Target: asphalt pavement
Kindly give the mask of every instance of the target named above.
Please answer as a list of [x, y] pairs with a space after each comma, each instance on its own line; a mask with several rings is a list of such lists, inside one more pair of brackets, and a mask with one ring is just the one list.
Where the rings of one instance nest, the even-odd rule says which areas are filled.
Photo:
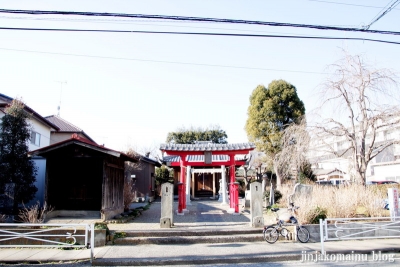
[[[100, 266], [130, 266], [139, 265], [143, 266], [180, 265], [221, 264], [232, 264], [262, 262], [296, 261], [303, 263], [324, 259], [320, 254], [321, 248], [321, 243], [302, 243], [290, 241], [279, 241], [274, 244], [263, 242], [241, 243], [210, 243], [175, 245], [158, 245], [154, 244], [140, 245], [110, 245], [95, 248], [93, 265]], [[249, 214], [245, 211], [238, 215], [225, 214], [225, 207], [216, 201], [212, 202], [193, 201], [185, 215], [174, 216], [175, 228], [186, 229], [199, 229], [222, 228], [227, 229], [241, 227], [250, 227], [249, 220]], [[400, 239], [370, 239], [368, 240], [344, 241], [330, 241], [324, 243], [324, 248], [328, 256], [333, 257], [333, 255], [341, 254], [351, 260], [351, 257], [366, 257], [370, 260], [376, 259], [382, 262], [400, 262]], [[29, 263], [68, 263], [87, 262], [90, 258], [90, 249], [76, 250], [44, 249], [31, 248], [0, 248], [0, 263], [6, 264]], [[152, 203], [148, 210], [143, 211], [142, 215], [136, 218], [132, 222], [121, 224], [110, 224], [109, 227], [111, 231], [160, 229], [160, 203]], [[89, 223], [89, 220], [78, 219], [83, 223]], [[78, 221], [66, 217], [74, 224]], [[262, 235], [262, 228], [259, 233]]]

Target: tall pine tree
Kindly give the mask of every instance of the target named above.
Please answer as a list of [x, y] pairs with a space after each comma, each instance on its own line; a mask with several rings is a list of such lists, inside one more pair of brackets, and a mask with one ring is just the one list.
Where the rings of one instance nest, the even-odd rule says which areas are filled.
[[30, 115], [24, 110], [24, 103], [20, 99], [16, 99], [5, 109], [5, 115], [2, 117], [0, 137], [0, 191], [4, 191], [6, 187], [11, 188], [6, 194], [8, 193], [10, 198], [13, 199], [12, 210], [15, 215], [18, 211], [18, 206], [31, 200], [34, 196], [37, 190], [34, 184], [37, 171], [33, 161], [28, 156], [28, 143], [30, 139], [31, 131], [28, 120]]

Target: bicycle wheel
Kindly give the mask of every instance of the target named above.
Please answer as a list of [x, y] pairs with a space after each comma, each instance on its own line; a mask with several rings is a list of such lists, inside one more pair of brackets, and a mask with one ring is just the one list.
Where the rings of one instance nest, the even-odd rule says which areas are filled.
[[286, 228], [282, 227], [280, 231], [280, 233], [283, 237], [287, 238], [288, 235], [290, 231]]
[[278, 230], [273, 226], [268, 226], [266, 229], [265, 227], [263, 231], [264, 239], [265, 241], [271, 244], [275, 243], [278, 240], [279, 234]]
[[307, 243], [309, 240], [310, 234], [307, 228], [306, 228], [302, 226], [297, 226], [296, 231], [297, 229], [297, 239], [302, 243]]

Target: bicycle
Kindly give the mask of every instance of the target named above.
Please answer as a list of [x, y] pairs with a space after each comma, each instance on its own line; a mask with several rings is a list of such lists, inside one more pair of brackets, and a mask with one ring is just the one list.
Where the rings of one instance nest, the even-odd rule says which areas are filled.
[[[305, 243], [309, 242], [310, 234], [307, 228], [298, 224], [298, 220], [293, 216], [290, 217], [291, 224], [287, 224], [283, 221], [279, 219], [277, 212], [280, 208], [273, 208], [271, 209], [277, 216], [277, 223], [278, 224], [265, 227], [264, 228], [263, 232], [264, 240], [269, 243], [271, 244], [275, 243], [278, 239], [280, 234], [281, 235], [286, 238], [289, 234], [289, 230], [283, 226], [290, 225], [295, 225], [296, 227], [296, 231], [297, 241], [298, 239], [301, 243]], [[290, 204], [291, 208], [293, 214], [295, 210], [299, 208], [293, 205], [295, 204], [291, 203]]]

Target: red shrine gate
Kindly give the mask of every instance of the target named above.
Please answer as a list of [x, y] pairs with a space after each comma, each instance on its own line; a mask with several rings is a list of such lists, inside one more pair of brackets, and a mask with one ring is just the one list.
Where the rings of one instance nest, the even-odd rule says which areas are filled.
[[227, 199], [227, 172], [229, 175], [229, 188], [230, 200], [229, 202], [230, 208], [227, 212], [238, 213], [238, 184], [235, 179], [235, 167], [245, 165], [249, 152], [255, 149], [254, 144], [250, 143], [228, 144], [217, 144], [209, 142], [198, 142], [194, 144], [162, 144], [160, 149], [163, 153], [163, 160], [167, 165], [180, 173], [178, 188], [179, 201], [178, 210], [179, 213], [186, 209], [186, 205], [190, 205], [190, 193], [194, 199], [196, 191], [198, 193], [202, 190], [206, 189], [213, 192], [214, 198], [217, 186], [216, 182], [216, 178], [221, 178], [220, 193], [221, 191], [220, 200], [224, 204], [228, 204]]

